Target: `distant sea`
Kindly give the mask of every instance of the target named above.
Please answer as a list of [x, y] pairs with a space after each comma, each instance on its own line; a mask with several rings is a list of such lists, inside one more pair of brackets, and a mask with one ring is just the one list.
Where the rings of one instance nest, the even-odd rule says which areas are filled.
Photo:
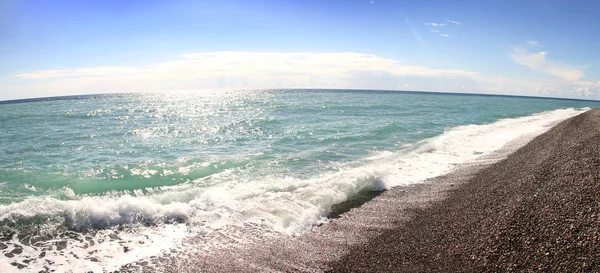
[[544, 132], [559, 121], [600, 106], [600, 102], [542, 98], [383, 91], [337, 90], [273, 90], [263, 91], [150, 93], [64, 97], [0, 102], [0, 262], [28, 271], [87, 271], [100, 272], [118, 269], [121, 265], [172, 251], [186, 251], [185, 237], [196, 236], [202, 242], [193, 246], [195, 251], [208, 251], [270, 234], [297, 236], [327, 221], [333, 206], [361, 194], [417, 183], [448, 172], [457, 166], [493, 152], [512, 140]]

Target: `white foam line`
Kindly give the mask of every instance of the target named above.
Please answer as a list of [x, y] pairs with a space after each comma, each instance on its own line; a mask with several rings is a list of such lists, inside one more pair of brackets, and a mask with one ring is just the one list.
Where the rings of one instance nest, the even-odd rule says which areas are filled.
[[[290, 235], [299, 235], [312, 228], [315, 224], [323, 221], [332, 205], [343, 201], [367, 187], [379, 190], [407, 184], [421, 183], [427, 179], [447, 173], [457, 166], [489, 154], [521, 136], [542, 133], [560, 121], [580, 113], [586, 110], [562, 109], [524, 117], [500, 120], [490, 124], [461, 126], [449, 129], [440, 136], [424, 140], [410, 148], [395, 152], [384, 152], [361, 161], [347, 164], [341, 171], [317, 175], [310, 179], [271, 176], [253, 180], [228, 172], [218, 173], [212, 178], [224, 182], [208, 187], [196, 187], [192, 184], [173, 187], [167, 191], [148, 196], [125, 196], [79, 197], [75, 200], [59, 200], [47, 197], [32, 197], [23, 202], [0, 207], [0, 220], [41, 215], [67, 216], [72, 218], [74, 227], [94, 227], [94, 224], [103, 223], [108, 227], [133, 223], [142, 219], [158, 225], [154, 227], [141, 227], [132, 233], [120, 232], [121, 242], [106, 239], [113, 230], [97, 232], [95, 239], [98, 243], [93, 247], [99, 260], [95, 263], [85, 259], [90, 257], [78, 241], [69, 242], [62, 255], [58, 250], [48, 254], [54, 261], [61, 261], [53, 266], [75, 265], [80, 269], [95, 271], [115, 269], [124, 264], [153, 255], [176, 246], [184, 234], [205, 234], [205, 245], [217, 246], [221, 243], [243, 243], [247, 234], [239, 233], [227, 234], [228, 226], [250, 224], [264, 234], [278, 232]], [[187, 219], [188, 225], [163, 225], [173, 218]], [[36, 257], [36, 249], [26, 249], [31, 257]], [[123, 251], [125, 246], [132, 248], [127, 254]], [[76, 253], [79, 258], [68, 256], [71, 252]], [[24, 257], [18, 257], [9, 261], [19, 261]], [[40, 268], [41, 264], [26, 269]], [[212, 236], [215, 232], [225, 236]]]

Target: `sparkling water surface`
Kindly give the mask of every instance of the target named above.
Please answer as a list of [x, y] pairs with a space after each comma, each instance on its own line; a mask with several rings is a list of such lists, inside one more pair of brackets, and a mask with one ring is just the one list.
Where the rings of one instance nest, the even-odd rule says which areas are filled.
[[[115, 263], [115, 257], [104, 253], [115, 248], [141, 249], [135, 242], [141, 235], [147, 244], [156, 243], [159, 251], [166, 251], [186, 236], [209, 233], [226, 226], [256, 224], [262, 231], [298, 235], [325, 219], [332, 205], [343, 201], [364, 189], [378, 190], [419, 182], [449, 170], [456, 165], [499, 148], [507, 142], [524, 134], [544, 131], [553, 120], [559, 121], [590, 108], [600, 107], [600, 102], [517, 97], [419, 93], [382, 91], [274, 90], [266, 91], [192, 92], [106, 95], [0, 104], [0, 217], [2, 240], [0, 251], [5, 254], [20, 248], [22, 253], [4, 256], [7, 262], [27, 265], [24, 269], [57, 268], [67, 263], [78, 264], [80, 269], [101, 271], [157, 253], [131, 251]], [[26, 263], [22, 261], [44, 252], [55, 261], [51, 264], [40, 259]], [[54, 239], [64, 241], [64, 247], [55, 245]], [[132, 240], [110, 240], [115, 235]], [[89, 255], [90, 241], [97, 251]], [[80, 254], [72, 258], [64, 249]]]

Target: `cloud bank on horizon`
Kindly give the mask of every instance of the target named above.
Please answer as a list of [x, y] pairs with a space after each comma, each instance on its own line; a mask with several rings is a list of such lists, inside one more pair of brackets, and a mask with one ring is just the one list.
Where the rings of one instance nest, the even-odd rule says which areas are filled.
[[[4, 10], [14, 9], [15, 13], [2, 21], [0, 54], [6, 65], [0, 69], [0, 100], [62, 95], [182, 90], [306, 88], [374, 89], [524, 95], [600, 99], [600, 72], [590, 57], [600, 54], [584, 49], [600, 43], [592, 35], [569, 37], [580, 39], [568, 42], [540, 33], [538, 29], [548, 22], [541, 22], [526, 29], [524, 23], [540, 21], [539, 14], [520, 24], [517, 30], [511, 25], [483, 25], [492, 17], [505, 15], [500, 12], [480, 16], [475, 8], [465, 10], [452, 17], [442, 16], [440, 11], [428, 9], [426, 3], [403, 6], [396, 2], [355, 1], [347, 7], [335, 1], [310, 7], [300, 4], [293, 6], [261, 1], [261, 6], [233, 8], [227, 4], [208, 11], [188, 11], [199, 2], [182, 1], [166, 6], [152, 2], [138, 6], [109, 1], [112, 5], [90, 6], [75, 3], [71, 9], [57, 11], [53, 6], [25, 6], [24, 1], [9, 2]], [[144, 28], [158, 15], [181, 21]], [[358, 22], [349, 23], [342, 15], [352, 15]], [[331, 11], [337, 11], [341, 15], [324, 18]], [[235, 15], [233, 22], [212, 22], [208, 21], [230, 19]], [[44, 25], [44, 21], [56, 24], [56, 29]], [[225, 1], [243, 5], [252, 2]], [[284, 20], [287, 24], [277, 25], [277, 19]], [[263, 18], [269, 14], [277, 14], [276, 18]], [[105, 26], [115, 24], [125, 30]], [[480, 8], [489, 11], [489, 3]], [[558, 8], [560, 4], [555, 3], [548, 8]], [[317, 22], [304, 21], [308, 16]], [[566, 20], [562, 25], [574, 24]]]

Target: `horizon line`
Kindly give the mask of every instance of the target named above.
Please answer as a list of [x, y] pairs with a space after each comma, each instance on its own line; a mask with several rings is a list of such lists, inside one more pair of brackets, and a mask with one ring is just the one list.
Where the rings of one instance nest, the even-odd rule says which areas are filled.
[[72, 100], [97, 97], [115, 96], [119, 96], [139, 94], [157, 94], [167, 92], [191, 92], [195, 91], [206, 92], [235, 92], [246, 91], [250, 92], [255, 91], [300, 91], [317, 92], [321, 91], [348, 92], [376, 92], [389, 93], [393, 92], [419, 94], [446, 95], [480, 96], [503, 97], [527, 98], [540, 99], [565, 100], [575, 101], [596, 102], [600, 102], [600, 99], [594, 99], [574, 98], [543, 96], [506, 94], [484, 93], [453, 92], [435, 91], [400, 90], [390, 89], [370, 89], [348, 88], [262, 88], [255, 89], [190, 89], [176, 90], [154, 91], [129, 92], [109, 93], [78, 94], [74, 95], [65, 95], [38, 97], [33, 97], [17, 99], [0, 100], [0, 104], [26, 103], [31, 102], [49, 101], [58, 100]]

